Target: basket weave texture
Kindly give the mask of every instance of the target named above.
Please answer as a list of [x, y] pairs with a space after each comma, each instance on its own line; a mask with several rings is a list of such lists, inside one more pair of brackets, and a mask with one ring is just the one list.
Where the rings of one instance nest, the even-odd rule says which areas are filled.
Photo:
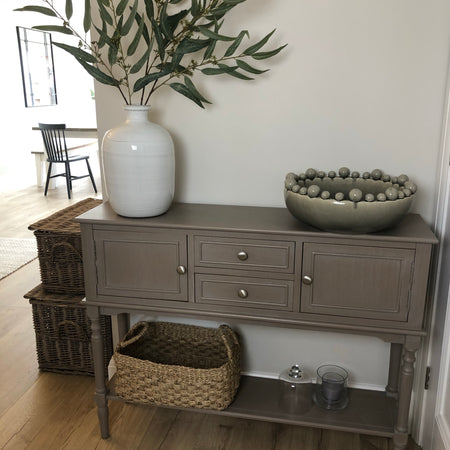
[[[91, 342], [91, 332], [90, 323], [83, 300], [83, 296], [79, 295], [58, 294], [46, 292], [40, 284], [25, 295], [29, 300], [32, 306], [32, 310], [36, 341], [36, 347], [39, 369], [45, 371], [84, 375], [94, 375], [94, 369]], [[113, 352], [112, 347], [112, 337], [111, 320], [109, 316], [100, 316], [100, 322], [104, 345], [104, 363], [106, 371]]]
[[42, 284], [48, 292], [75, 294], [84, 294], [85, 290], [84, 281], [80, 225], [74, 221], [76, 217], [99, 205], [103, 201], [96, 199], [88, 198], [69, 207], [63, 209], [29, 226], [28, 229], [33, 230], [37, 241], [38, 255]]
[[117, 370], [114, 381], [115, 393], [126, 400], [142, 403], [171, 406], [220, 410], [225, 409], [233, 400], [239, 385], [240, 375], [240, 346], [237, 336], [229, 326], [222, 325], [217, 329], [163, 322], [140, 322], [133, 326], [115, 350], [114, 359]]

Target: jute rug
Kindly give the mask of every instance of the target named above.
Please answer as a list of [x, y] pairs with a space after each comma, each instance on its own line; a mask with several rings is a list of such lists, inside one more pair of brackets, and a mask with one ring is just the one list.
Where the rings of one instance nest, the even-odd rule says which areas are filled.
[[36, 239], [0, 238], [0, 279], [2, 279], [33, 260], [37, 257], [37, 246]]

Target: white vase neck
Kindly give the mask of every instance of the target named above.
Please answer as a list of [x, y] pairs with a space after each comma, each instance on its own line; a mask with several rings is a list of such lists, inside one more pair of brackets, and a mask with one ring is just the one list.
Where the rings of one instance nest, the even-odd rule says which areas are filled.
[[149, 106], [133, 105], [128, 105], [124, 107], [124, 108], [126, 112], [126, 122], [147, 122], [148, 120], [148, 112], [150, 108]]

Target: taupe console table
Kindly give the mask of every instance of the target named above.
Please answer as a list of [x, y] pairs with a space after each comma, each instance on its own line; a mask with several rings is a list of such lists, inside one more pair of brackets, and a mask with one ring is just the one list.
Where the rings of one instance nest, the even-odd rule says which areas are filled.
[[[99, 314], [118, 314], [120, 334], [126, 332], [127, 313], [142, 312], [225, 321], [238, 321], [266, 325], [376, 336], [392, 344], [386, 392], [349, 389], [349, 407], [341, 411], [326, 411], [315, 406], [301, 414], [288, 413], [278, 405], [278, 381], [252, 377], [243, 377], [236, 399], [222, 414], [239, 417], [335, 429], [391, 437], [396, 450], [405, 449], [408, 435], [408, 418], [414, 371], [415, 355], [425, 334], [423, 324], [431, 249], [437, 240], [419, 215], [410, 214], [394, 229], [368, 235], [350, 235], [321, 232], [299, 222], [284, 208], [245, 207], [189, 204], [174, 204], [166, 214], [154, 218], [133, 219], [117, 216], [106, 203], [80, 216], [85, 270], [87, 311], [91, 319], [96, 378], [96, 398], [102, 437], [109, 437], [108, 399], [117, 399], [106, 387], [99, 322]], [[305, 395], [311, 395], [311, 386], [305, 388]]]

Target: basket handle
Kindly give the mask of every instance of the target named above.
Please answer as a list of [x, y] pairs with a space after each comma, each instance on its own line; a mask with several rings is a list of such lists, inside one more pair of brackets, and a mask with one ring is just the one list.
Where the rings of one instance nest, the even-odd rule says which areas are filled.
[[234, 346], [239, 346], [239, 342], [237, 338], [236, 333], [227, 325], [220, 325], [219, 328], [220, 334], [226, 348], [229, 361], [232, 361], [233, 357], [233, 353], [232, 348]]
[[116, 351], [119, 351], [134, 343], [144, 337], [148, 330], [149, 326], [148, 322], [142, 321], [135, 324], [126, 334], [121, 342], [117, 346]]
[[57, 332], [59, 341], [60, 340], [62, 339], [61, 334], [61, 328], [64, 326], [68, 325], [73, 326], [77, 333], [80, 340], [89, 340], [88, 336], [87, 335], [83, 330], [79, 324], [73, 321], [68, 320], [64, 320], [64, 321], [59, 322], [57, 326], [58, 327]]
[[78, 257], [81, 262], [82, 260], [82, 256], [79, 251], [76, 250], [74, 246], [66, 242], [60, 242], [62, 243], [57, 243], [52, 246], [51, 254], [52, 262], [55, 263], [57, 258], [57, 255], [55, 255], [55, 251], [57, 247], [67, 247]]

